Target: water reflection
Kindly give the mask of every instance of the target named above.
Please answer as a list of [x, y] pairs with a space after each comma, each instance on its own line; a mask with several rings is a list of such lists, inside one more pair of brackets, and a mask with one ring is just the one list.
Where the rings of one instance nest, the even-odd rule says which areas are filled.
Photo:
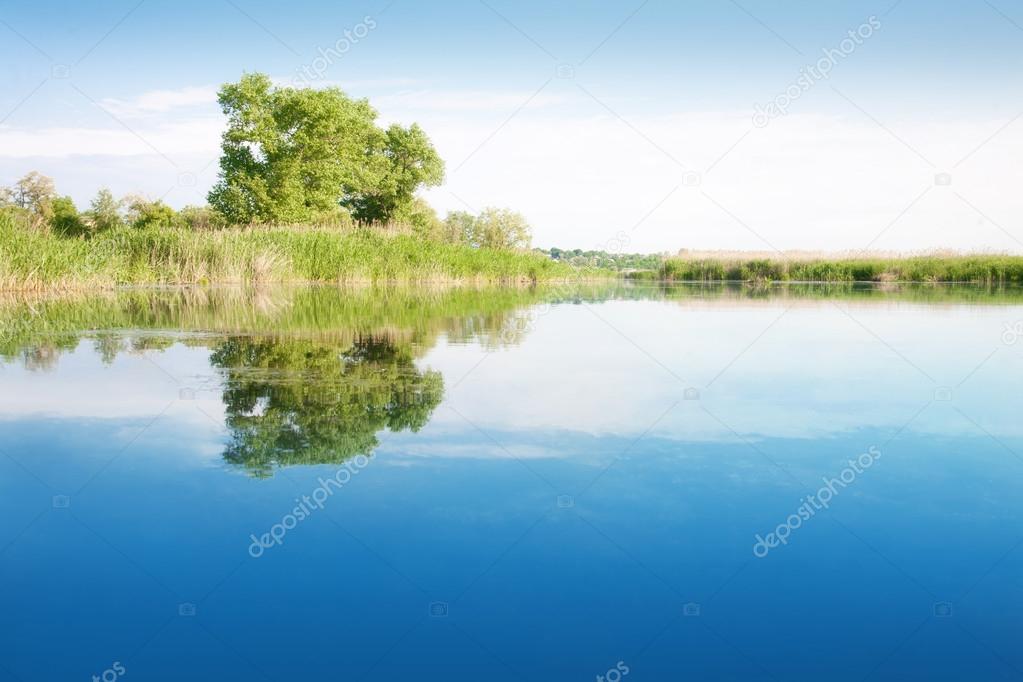
[[419, 431], [443, 397], [444, 385], [440, 372], [416, 368], [412, 346], [368, 335], [347, 346], [309, 340], [233, 338], [218, 344], [210, 357], [211, 364], [223, 372], [223, 399], [230, 439], [223, 456], [227, 462], [244, 467], [257, 476], [270, 476], [274, 467], [301, 464], [338, 464], [358, 454], [369, 455], [378, 444], [377, 433], [386, 429], [395, 432], [404, 430]]
[[[817, 286], [641, 285], [615, 282], [542, 288], [502, 289], [319, 288], [126, 290], [95, 295], [0, 299], [0, 357], [32, 373], [47, 373], [67, 393], [69, 373], [54, 371], [71, 351], [88, 352], [108, 367], [122, 358], [141, 358], [184, 387], [194, 385], [188, 372], [213, 374], [202, 390], [215, 398], [209, 415], [226, 429], [222, 460], [264, 478], [283, 465], [338, 463], [376, 449], [383, 431], [419, 431], [445, 397], [444, 370], [453, 384], [481, 360], [471, 354], [518, 348], [487, 364], [459, 389], [458, 414], [441, 413], [441, 431], [459, 428], [463, 419], [506, 435], [562, 428], [566, 432], [638, 436], [653, 417], [690, 392], [703, 400], [684, 400], [677, 413], [657, 423], [657, 433], [688, 442], [729, 440], [737, 429], [751, 437], [817, 437], [871, 426], [898, 428], [939, 391], [963, 382], [1000, 343], [1001, 331], [1023, 299], [1021, 290], [963, 286], [835, 285]], [[970, 411], [997, 418], [999, 434], [1009, 433], [1002, 380], [1011, 380], [1011, 356], [1007, 352], [985, 361], [987, 369], [1002, 369]], [[129, 373], [104, 372], [103, 377], [124, 379], [127, 393], [160, 405], [161, 399]], [[924, 414], [917, 426], [942, 434], [964, 425], [932, 414]], [[45, 398], [45, 411], [79, 408], [81, 402]], [[450, 443], [427, 436], [416, 447], [453, 452]], [[530, 452], [550, 458], [568, 451], [537, 444]], [[25, 378], [24, 390], [45, 393], [39, 382]], [[7, 405], [16, 413], [26, 412], [21, 399]], [[112, 416], [127, 416], [127, 396]], [[186, 350], [193, 354], [186, 371], [179, 356]], [[969, 351], [949, 354], [954, 345]], [[130, 414], [147, 411], [133, 404]]]
[[445, 395], [442, 373], [417, 366], [416, 360], [443, 337], [452, 343], [476, 342], [491, 350], [518, 343], [528, 329], [515, 311], [542, 296], [536, 289], [354, 289], [302, 288], [289, 290], [190, 289], [124, 291], [102, 295], [41, 300], [13, 299], [0, 306], [3, 334], [0, 338], [0, 355], [32, 372], [55, 370], [61, 358], [87, 339], [103, 365], [112, 365], [120, 355], [136, 356], [157, 351], [148, 358], [178, 382], [174, 370], [160, 364], [159, 353], [179, 344], [208, 351], [208, 365], [220, 375], [217, 384], [228, 434], [222, 459], [259, 477], [270, 477], [275, 467], [341, 463], [359, 454], [369, 455], [379, 445], [379, 432], [419, 431]]
[[[339, 641], [347, 677], [386, 680], [441, 677], [447, 680], [582, 679], [609, 669], [603, 651], [625, 660], [637, 679], [827, 679], [1009, 679], [1006, 663], [1020, 668], [1018, 616], [1023, 604], [1020, 533], [1023, 437], [1018, 412], [1023, 346], [1002, 337], [1023, 318], [1020, 292], [951, 287], [612, 286], [576, 290], [221, 290], [125, 291], [87, 297], [0, 301], [0, 510], [0, 579], [6, 587], [0, 625], [11, 644], [7, 666], [24, 679], [85, 679], [103, 651], [143, 679], [236, 679], [263, 671], [275, 680], [336, 678]], [[374, 463], [287, 536], [287, 545], [256, 562], [250, 539], [279, 523], [343, 461], [371, 451]], [[755, 556], [755, 535], [780, 527], [807, 497], [873, 445], [884, 456], [768, 557]]]

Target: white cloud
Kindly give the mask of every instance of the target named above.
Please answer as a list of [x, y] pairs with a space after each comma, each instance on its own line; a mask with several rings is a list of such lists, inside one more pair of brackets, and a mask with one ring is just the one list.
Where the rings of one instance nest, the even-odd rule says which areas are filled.
[[[162, 122], [132, 125], [130, 130], [123, 127], [109, 128], [60, 127], [30, 129], [7, 127], [0, 127], [0, 158], [62, 159], [77, 156], [93, 156], [108, 157], [109, 163], [116, 164], [116, 157], [146, 156], [162, 154], [172, 158], [190, 155], [218, 155], [223, 122], [218, 118], [196, 118], [173, 123]], [[59, 182], [59, 174], [50, 170]]]
[[176, 110], [211, 106], [217, 102], [217, 88], [213, 86], [198, 86], [196, 87], [186, 87], [176, 90], [158, 90], [150, 91], [128, 99], [106, 98], [102, 100], [102, 106], [115, 116], [131, 118], [165, 113]]
[[[637, 252], [686, 248], [842, 250], [864, 248], [880, 235], [873, 248], [908, 250], [936, 248], [1023, 250], [1023, 196], [1016, 190], [1023, 182], [1023, 170], [1016, 161], [1023, 152], [1023, 125], [1010, 127], [958, 167], [957, 163], [1004, 121], [908, 122], [898, 128], [934, 165], [922, 160], [891, 135], [868, 120], [813, 114], [793, 115], [752, 131], [747, 112], [690, 113], [657, 117], [632, 117], [626, 123], [610, 114], [553, 116], [529, 108], [503, 126], [503, 121], [458, 121], [425, 115], [419, 117], [449, 163], [448, 184], [428, 196], [442, 210], [495, 204], [516, 207], [531, 219], [538, 244], [593, 248], [625, 230]], [[936, 174], [950, 172], [952, 186], [935, 186]], [[698, 174], [699, 185], [684, 186], [687, 169]]]
[[469, 91], [459, 91], [432, 89], [417, 89], [404, 91], [372, 98], [371, 103], [381, 112], [397, 111], [432, 112], [460, 113], [493, 112], [505, 115], [525, 105], [534, 108], [549, 107], [570, 102], [570, 98], [560, 94], [550, 94], [520, 91], [479, 90]]
[[286, 87], [310, 87], [317, 88], [338, 87], [350, 95], [356, 97], [366, 96], [363, 91], [390, 91], [403, 88], [421, 88], [426, 86], [427, 82], [420, 79], [408, 78], [351, 79], [341, 80], [326, 78], [314, 79], [304, 78], [300, 70], [291, 76], [272, 76], [271, 79], [276, 85]]

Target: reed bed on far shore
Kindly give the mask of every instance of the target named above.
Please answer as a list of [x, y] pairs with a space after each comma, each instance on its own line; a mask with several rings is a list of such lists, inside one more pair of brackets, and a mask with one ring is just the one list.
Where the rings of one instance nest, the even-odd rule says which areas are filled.
[[915, 255], [885, 254], [836, 254], [830, 255], [793, 252], [773, 255], [732, 253], [710, 254], [688, 254], [666, 259], [658, 271], [639, 276], [643, 278], [672, 281], [817, 282], [927, 282], [1005, 284], [1023, 284], [1023, 256], [999, 254], [963, 254], [944, 252]]

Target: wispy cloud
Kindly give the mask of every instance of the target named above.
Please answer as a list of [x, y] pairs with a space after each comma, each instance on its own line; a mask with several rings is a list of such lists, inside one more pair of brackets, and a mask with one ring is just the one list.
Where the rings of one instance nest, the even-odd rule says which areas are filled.
[[101, 100], [102, 106], [117, 117], [136, 118], [186, 109], [207, 108], [217, 102], [217, 88], [213, 86], [192, 86], [173, 90], [157, 90], [149, 91], [127, 99], [107, 98]]
[[380, 111], [397, 110], [465, 112], [493, 111], [506, 113], [520, 107], [524, 102], [529, 101], [529, 107], [533, 110], [569, 103], [573, 100], [570, 96], [556, 93], [549, 94], [545, 93], [537, 94], [528, 91], [419, 89], [380, 95], [371, 101]]
[[123, 127], [92, 128], [78, 127], [53, 127], [29, 129], [25, 128], [0, 127], [0, 158], [25, 159], [62, 159], [80, 156], [125, 157], [154, 155], [156, 150], [173, 157], [186, 156], [217, 156], [223, 123], [218, 117], [208, 117], [154, 125], [132, 126], [130, 131]]

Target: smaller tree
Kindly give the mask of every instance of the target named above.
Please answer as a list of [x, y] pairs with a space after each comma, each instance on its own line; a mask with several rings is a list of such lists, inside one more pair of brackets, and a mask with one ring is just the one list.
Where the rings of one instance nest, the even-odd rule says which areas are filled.
[[124, 200], [127, 207], [128, 221], [131, 226], [136, 228], [159, 227], [171, 227], [177, 223], [178, 217], [175, 210], [160, 200], [151, 200], [141, 195], [131, 195]]
[[479, 216], [473, 219], [468, 237], [468, 243], [478, 248], [511, 249], [524, 249], [529, 248], [531, 241], [531, 229], [524, 216], [511, 210], [488, 207], [483, 210]]
[[0, 188], [0, 207], [17, 223], [27, 228], [48, 230], [53, 214], [53, 201], [56, 197], [53, 180], [33, 170], [20, 179], [13, 188]]
[[17, 182], [13, 194], [14, 203], [20, 207], [41, 214], [47, 212], [49, 203], [56, 197], [55, 185], [52, 179], [32, 170]]
[[393, 218], [396, 222], [409, 226], [417, 237], [434, 241], [448, 241], [446, 233], [446, 225], [438, 217], [435, 210], [422, 198], [416, 197], [408, 204], [401, 207]]
[[444, 223], [444, 230], [445, 240], [455, 243], [467, 244], [471, 244], [474, 236], [475, 230], [476, 217], [470, 213], [465, 211], [451, 211], [446, 217]]
[[185, 206], [178, 212], [178, 216], [181, 222], [190, 229], [199, 231], [206, 230], [218, 229], [226, 226], [226, 221], [222, 215], [208, 206]]
[[90, 209], [86, 213], [86, 219], [93, 232], [109, 230], [123, 225], [123, 220], [121, 216], [121, 210], [122, 202], [116, 200], [110, 190], [102, 187], [90, 204]]
[[86, 233], [86, 225], [72, 199], [68, 196], [56, 197], [51, 202], [51, 211], [50, 224], [57, 233], [67, 236], [77, 236]]

